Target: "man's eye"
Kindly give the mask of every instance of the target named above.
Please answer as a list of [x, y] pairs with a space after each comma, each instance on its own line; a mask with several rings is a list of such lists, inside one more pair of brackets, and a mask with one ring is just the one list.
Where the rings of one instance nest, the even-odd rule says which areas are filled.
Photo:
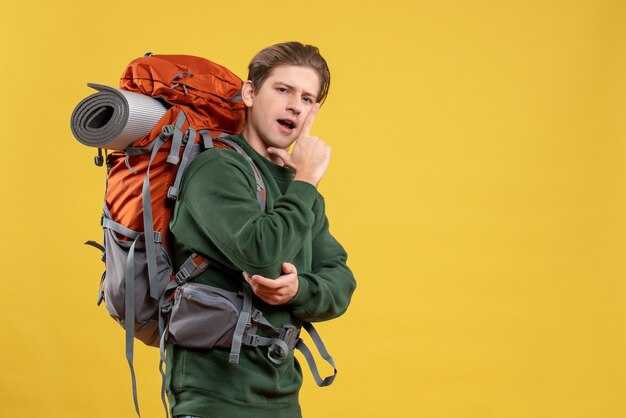
[[313, 99], [310, 97], [304, 97], [303, 100], [308, 104], [313, 104]]
[[284, 93], [288, 92], [288, 89], [283, 87], [280, 87], [276, 89], [282, 93]]

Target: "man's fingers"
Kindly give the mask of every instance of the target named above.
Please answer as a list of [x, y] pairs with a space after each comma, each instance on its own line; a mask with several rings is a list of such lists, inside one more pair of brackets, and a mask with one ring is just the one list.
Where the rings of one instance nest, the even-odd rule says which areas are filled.
[[295, 266], [293, 264], [286, 262], [284, 262], [282, 266], [283, 272], [287, 274], [297, 274], [297, 270]]
[[284, 284], [280, 281], [275, 279], [269, 279], [262, 276], [257, 275], [253, 275], [252, 278], [253, 282], [258, 285], [268, 288], [272, 289], [276, 289], [282, 287], [283, 285]]
[[320, 108], [320, 104], [316, 103], [311, 109], [304, 122], [302, 131], [301, 132], [300, 137], [306, 136], [310, 136], [310, 131], [313, 125], [313, 123], [315, 119], [316, 114]]
[[290, 169], [294, 169], [292, 162], [291, 156], [286, 150], [277, 148], [269, 147], [268, 149], [267, 147], [267, 152], [271, 155], [273, 155], [279, 158], [283, 161], [284, 166]]

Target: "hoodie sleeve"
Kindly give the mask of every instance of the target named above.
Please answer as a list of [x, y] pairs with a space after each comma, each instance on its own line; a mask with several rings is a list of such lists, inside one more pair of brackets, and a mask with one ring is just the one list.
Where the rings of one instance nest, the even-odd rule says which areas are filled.
[[321, 212], [318, 217], [319, 221], [319, 226], [313, 240], [313, 256], [311, 272], [298, 273], [299, 283], [299, 288], [297, 293], [289, 303], [294, 315], [304, 321], [314, 322], [328, 320], [339, 316], [345, 312], [350, 302], [353, 293], [356, 287], [356, 282], [352, 272], [347, 265], [347, 253], [341, 245], [329, 232], [329, 222], [324, 213], [324, 201], [320, 194]]
[[186, 176], [183, 188], [171, 222], [171, 230], [178, 241], [191, 250], [215, 260], [230, 268], [274, 278], [280, 276], [282, 263], [295, 257], [302, 247], [307, 232], [313, 227], [315, 220], [313, 208], [318, 193], [313, 185], [298, 181], [292, 182], [284, 194], [275, 201], [273, 209], [262, 213], [256, 198], [256, 182], [246, 161], [241, 162], [217, 150], [203, 157], [201, 162], [191, 167]]

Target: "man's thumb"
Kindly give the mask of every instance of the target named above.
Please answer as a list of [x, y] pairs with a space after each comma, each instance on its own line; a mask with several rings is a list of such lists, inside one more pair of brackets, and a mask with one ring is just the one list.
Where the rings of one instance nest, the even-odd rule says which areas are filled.
[[289, 153], [283, 149], [282, 149], [271, 147], [267, 148], [267, 152], [271, 155], [275, 156], [279, 158], [283, 161], [284, 166], [288, 168], [293, 169], [293, 168], [291, 164], [291, 157]]

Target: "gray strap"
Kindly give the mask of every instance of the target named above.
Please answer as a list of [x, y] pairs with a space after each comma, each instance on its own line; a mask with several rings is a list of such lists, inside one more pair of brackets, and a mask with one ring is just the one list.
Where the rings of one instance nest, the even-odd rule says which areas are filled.
[[203, 139], [203, 142], [205, 150], [213, 147], [213, 141], [211, 136], [208, 130], [200, 130], [199, 132]]
[[171, 148], [169, 156], [167, 158], [167, 162], [171, 164], [177, 165], [180, 159], [179, 155], [183, 137], [182, 126], [186, 119], [186, 115], [181, 108], [175, 124], [175, 130], [173, 136]]
[[251, 314], [251, 322], [254, 324], [262, 327], [269, 331], [272, 331], [277, 334], [280, 334], [281, 329], [275, 327], [264, 317], [262, 312], [253, 306]]
[[98, 293], [97, 306], [99, 306], [102, 302], [104, 299], [104, 282], [106, 275], [106, 269], [102, 274], [99, 286]]
[[289, 347], [286, 342], [279, 338], [273, 338], [260, 336], [256, 334], [250, 334], [246, 332], [243, 337], [243, 344], [250, 347], [269, 347], [268, 349], [267, 356], [269, 360], [278, 365], [284, 363], [287, 358], [289, 351]]
[[157, 274], [156, 249], [155, 242], [152, 238], [155, 234], [153, 228], [153, 224], [152, 207], [150, 191], [150, 169], [153, 161], [156, 156], [158, 151], [165, 142], [162, 135], [156, 138], [155, 143], [147, 169], [143, 185], [142, 194], [144, 229], [145, 236], [151, 238], [145, 240], [146, 248], [146, 259], [147, 263], [150, 288], [150, 295], [153, 299], [158, 301], [160, 296], [157, 284], [158, 279]]
[[272, 339], [271, 343], [268, 349], [267, 356], [269, 360], [275, 364], [279, 365], [284, 363], [288, 357], [289, 349], [288, 345], [284, 341], [280, 339]]
[[332, 384], [337, 374], [337, 370], [333, 359], [329, 354], [324, 345], [319, 335], [311, 323], [305, 322], [304, 321], [303, 326], [308, 332], [318, 351], [324, 360], [325, 360], [333, 367], [334, 371], [333, 375], [326, 377], [322, 379], [319, 373], [317, 366], [310, 350], [300, 338], [297, 343], [296, 348], [302, 352], [307, 362], [317, 384], [320, 387], [328, 386]]
[[171, 89], [175, 89], [175, 88], [180, 86], [182, 87], [185, 94], [186, 95], [188, 94], [188, 90], [185, 84], [175, 83], [170, 86]]
[[129, 158], [129, 154], [126, 154], [125, 158], [125, 162], [126, 166], [131, 173], [133, 174], [137, 174], [136, 170], [134, 170], [130, 164]]
[[162, 334], [161, 334], [159, 346], [160, 354], [160, 359], [161, 363], [166, 363], [166, 354], [165, 349], [167, 341], [167, 337], [169, 330], [169, 325], [170, 324], [166, 325]]
[[[119, 234], [127, 237], [133, 240], [138, 237], [141, 233], [140, 233], [128, 228], [121, 224], [114, 221], [107, 217], [103, 217], [101, 221], [103, 228], [111, 229], [113, 231]], [[155, 243], [159, 243], [162, 242], [162, 234], [158, 231], [153, 231], [153, 238]]]
[[164, 367], [166, 363], [166, 359], [165, 346], [169, 330], [169, 326], [167, 324], [161, 334], [160, 342], [159, 346], [160, 352], [159, 371], [161, 375], [162, 380], [161, 391], [161, 398], [166, 414], [166, 418], [169, 418], [169, 409], [166, 400], [166, 375]]
[[129, 147], [124, 150], [125, 156], [125, 164], [126, 166], [132, 174], [137, 174], [136, 170], [134, 170], [130, 164], [130, 157], [150, 152], [152, 150], [145, 148], [135, 148]]
[[152, 150], [150, 146], [147, 148], [134, 148], [130, 147], [125, 149], [124, 152], [127, 156], [134, 156], [143, 154], [148, 153]]
[[101, 261], [105, 262], [106, 264], [106, 254], [105, 247], [97, 242], [92, 240], [89, 240], [85, 242], [85, 245], [89, 245], [94, 247], [95, 248], [99, 249], [102, 253], [101, 254]]
[[262, 211], [265, 212], [266, 208], [266, 203], [265, 192], [266, 188], [263, 180], [261, 175], [252, 159], [248, 155], [239, 145], [221, 135], [214, 140], [222, 143], [235, 151], [244, 157], [251, 166], [256, 179], [257, 197], [257, 201], [260, 206]]
[[104, 253], [105, 251], [105, 247], [95, 241], [91, 240], [88, 240], [83, 244], [92, 246], [98, 249]]
[[194, 128], [190, 127], [188, 131], [187, 143], [186, 143], [182, 158], [181, 163], [177, 172], [175, 180], [173, 185], [168, 188], [167, 197], [173, 200], [177, 199], [179, 192], [180, 184], [184, 173], [189, 163], [191, 152], [195, 143], [196, 136], [196, 132]]
[[178, 272], [175, 275], [175, 282], [177, 286], [186, 282], [190, 279], [197, 277], [204, 271], [208, 268], [210, 264], [207, 260], [195, 253], [192, 253], [183, 263], [180, 267]]
[[109, 229], [117, 233], [133, 240], [137, 238], [140, 234], [140, 233], [131, 229], [104, 216], [103, 215], [101, 222], [103, 228]]
[[250, 318], [252, 307], [252, 291], [250, 287], [247, 283], [243, 283], [244, 294], [242, 310], [241, 311], [235, 328], [229, 359], [230, 363], [238, 364], [240, 355], [241, 347], [245, 330], [250, 324]]
[[126, 267], [125, 294], [125, 317], [126, 357], [130, 369], [134, 404], [137, 415], [140, 416], [137, 394], [136, 379], [133, 363], [134, 347], [135, 310], [135, 285], [134, 258], [136, 244], [144, 234], [140, 234], [134, 241], [130, 248], [127, 260]]
[[[112, 216], [109, 209], [108, 208], [106, 204], [106, 198], [103, 205], [103, 216], [107, 218], [112, 219]], [[108, 183], [107, 186], [108, 188]]]

